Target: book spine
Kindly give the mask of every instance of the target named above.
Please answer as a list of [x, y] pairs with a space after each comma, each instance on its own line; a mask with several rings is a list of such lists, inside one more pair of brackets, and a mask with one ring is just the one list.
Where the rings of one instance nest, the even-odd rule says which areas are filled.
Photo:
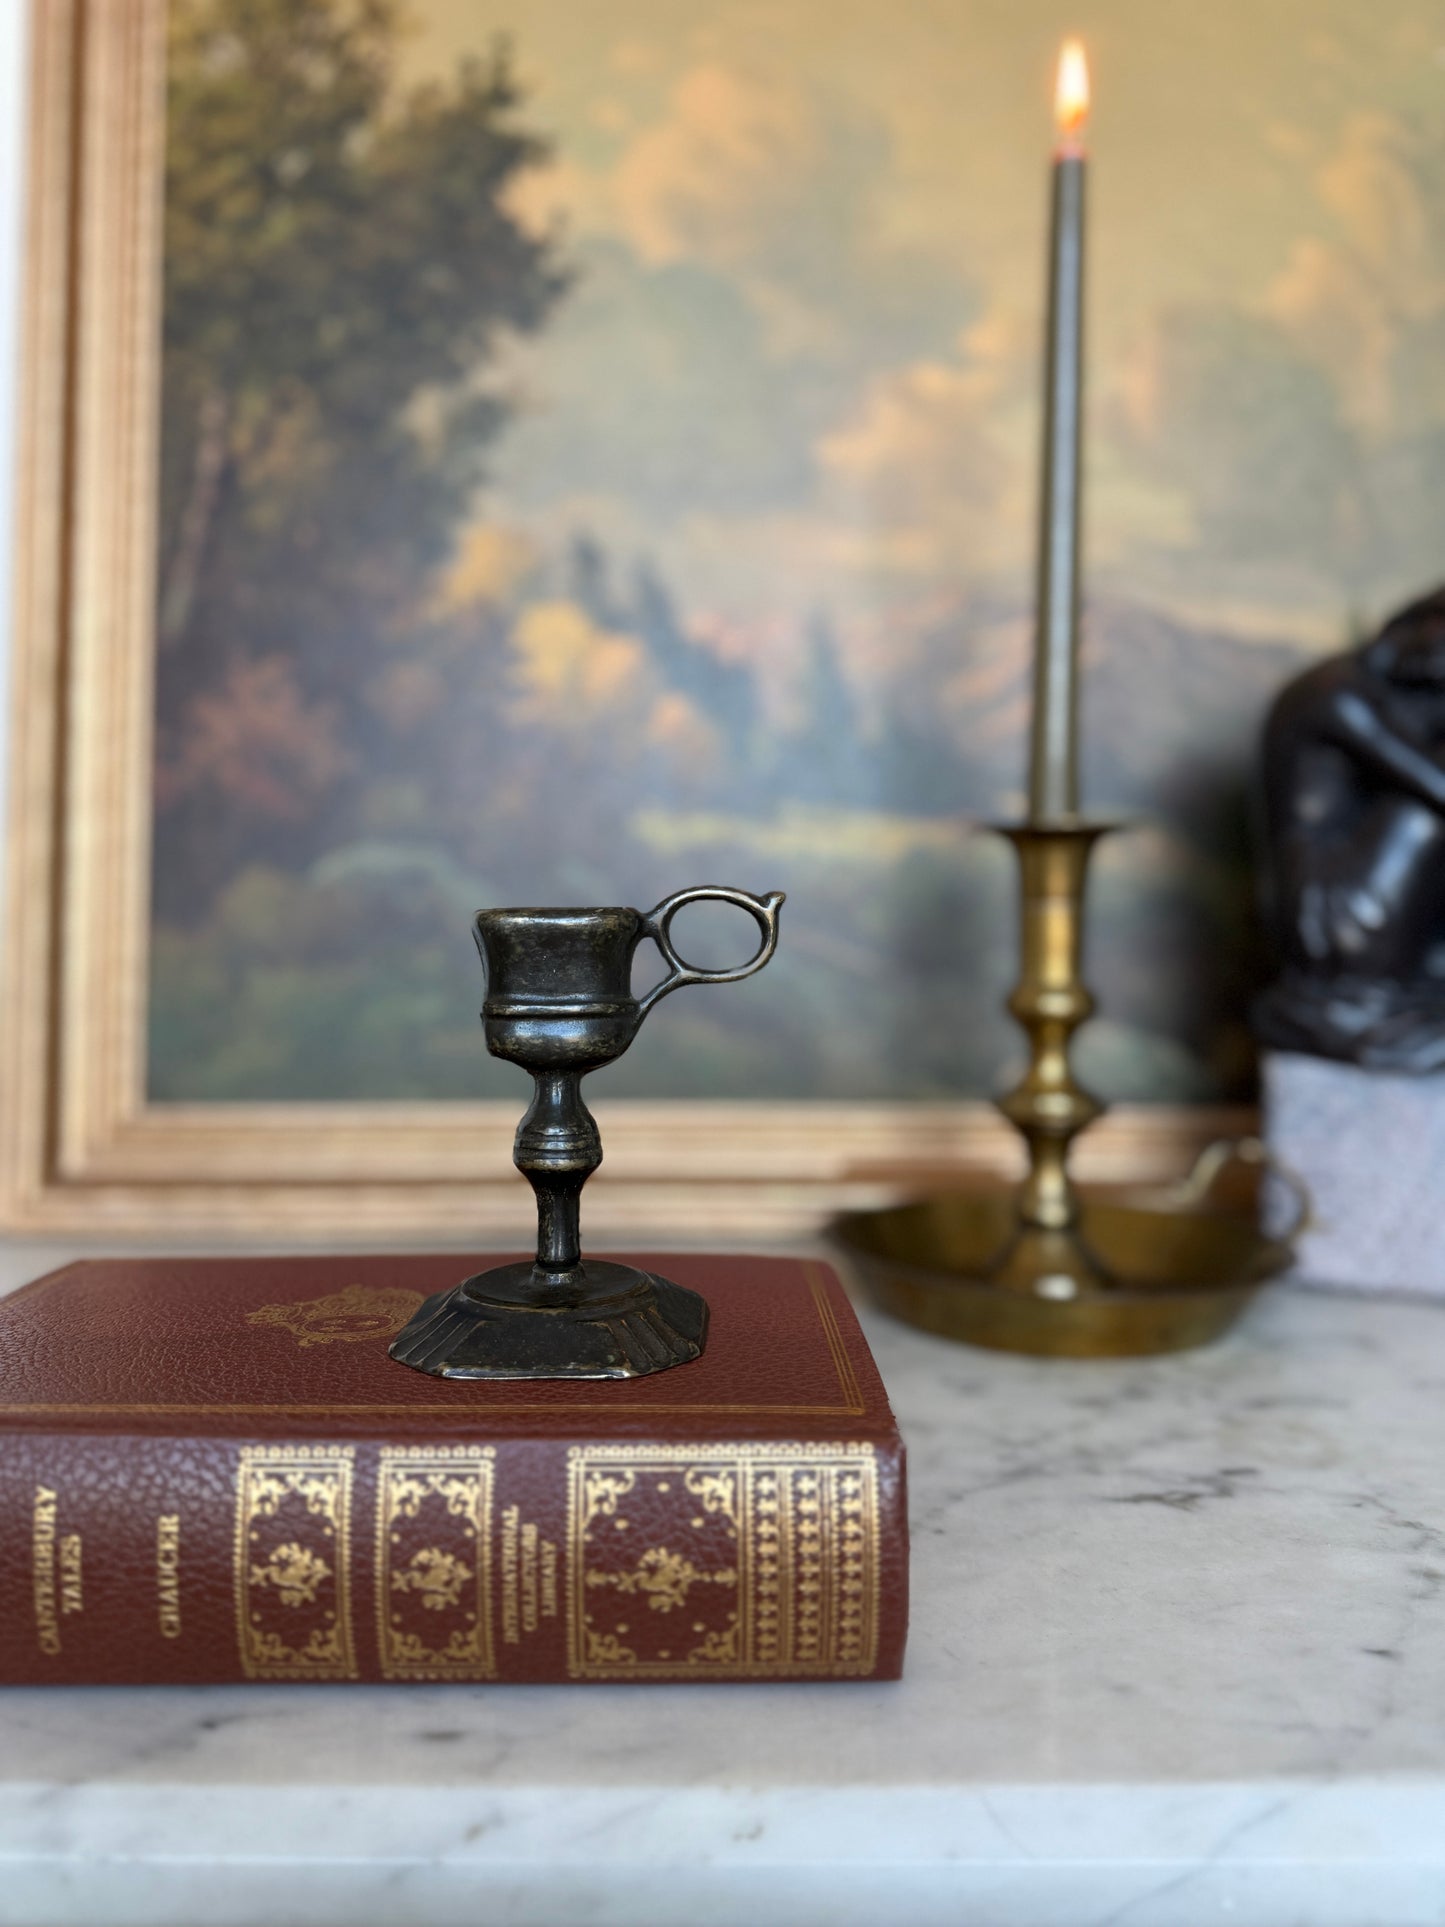
[[301, 1438], [260, 1443], [212, 1438], [19, 1433], [0, 1444], [0, 1683], [499, 1680], [544, 1681], [855, 1679], [898, 1676], [906, 1624], [906, 1506], [898, 1440], [735, 1443], [511, 1439], [500, 1445]]

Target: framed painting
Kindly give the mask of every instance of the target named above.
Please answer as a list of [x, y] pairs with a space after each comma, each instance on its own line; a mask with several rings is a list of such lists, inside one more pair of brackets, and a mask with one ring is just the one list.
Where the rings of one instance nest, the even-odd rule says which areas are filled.
[[[34, 8], [30, 212], [6, 947], [4, 1214], [12, 1227], [140, 1233], [238, 1228], [291, 1237], [520, 1234], [530, 1202], [509, 1164], [521, 1075], [484, 1057], [469, 915], [489, 903], [651, 903], [693, 882], [788, 890], [779, 956], [729, 994], [679, 996], [594, 1092], [609, 1155], [587, 1204], [594, 1231], [757, 1239], [1015, 1155], [987, 1100], [1019, 1046], [1002, 1009], [1016, 950], [1007, 852], [969, 827], [1019, 811], [1025, 735], [1049, 75], [1059, 10], [808, 0], [762, 15], [755, 3], [552, 0], [48, 0]], [[1084, 788], [1090, 808], [1139, 822], [1104, 853], [1093, 907], [1090, 976], [1103, 1004], [1080, 1061], [1114, 1109], [1082, 1148], [1085, 1175], [1159, 1177], [1246, 1115], [1253, 1084], [1245, 1013], [1255, 976], [1246, 793], [1257, 718], [1281, 678], [1429, 579], [1445, 402], [1426, 378], [1445, 305], [1445, 252], [1435, 206], [1431, 8], [1406, 0], [1382, 24], [1343, 0], [1160, 17], [1144, 0], [1094, 0], [1085, 23], [1099, 79], [1090, 413]], [[741, 954], [749, 936], [700, 921], [677, 932], [707, 965]]]

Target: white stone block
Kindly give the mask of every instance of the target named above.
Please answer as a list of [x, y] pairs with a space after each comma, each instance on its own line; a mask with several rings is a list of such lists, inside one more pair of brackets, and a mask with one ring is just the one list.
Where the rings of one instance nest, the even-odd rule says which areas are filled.
[[[1445, 1074], [1415, 1076], [1373, 1071], [1303, 1055], [1267, 1052], [1264, 1059], [1265, 1138], [1273, 1155], [1303, 1181], [1311, 1201], [1310, 1220], [1296, 1239], [1299, 1281], [1329, 1288], [1445, 1297]], [[1270, 1202], [1283, 1211], [1283, 1199]]]

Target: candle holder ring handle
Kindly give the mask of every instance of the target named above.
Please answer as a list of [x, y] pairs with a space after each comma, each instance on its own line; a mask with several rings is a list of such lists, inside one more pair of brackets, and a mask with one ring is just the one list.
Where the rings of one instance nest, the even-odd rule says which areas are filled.
[[1318, 1223], [1313, 1195], [1306, 1179], [1259, 1136], [1248, 1134], [1212, 1141], [1200, 1153], [1191, 1171], [1173, 1186], [1161, 1187], [1157, 1195], [1177, 1209], [1202, 1210], [1207, 1208], [1221, 1178], [1231, 1165], [1240, 1164], [1257, 1168], [1268, 1185], [1263, 1208], [1271, 1235], [1289, 1244]]
[[[748, 977], [764, 967], [776, 951], [779, 931], [778, 911], [785, 899], [784, 892], [772, 892], [761, 898], [738, 888], [708, 885], [685, 889], [664, 900], [642, 918], [642, 932], [653, 939], [669, 968], [669, 973], [639, 1000], [639, 1011], [644, 1017], [662, 997], [685, 985], [734, 982]], [[745, 910], [758, 926], [761, 940], [756, 954], [739, 966], [708, 970], [689, 965], [676, 950], [671, 939], [671, 922], [680, 908], [697, 901], [727, 902]]]

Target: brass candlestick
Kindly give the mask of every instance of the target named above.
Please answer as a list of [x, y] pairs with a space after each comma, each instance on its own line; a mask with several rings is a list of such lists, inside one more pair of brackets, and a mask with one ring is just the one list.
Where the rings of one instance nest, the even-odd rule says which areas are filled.
[[[1068, 1359], [1106, 1359], [1200, 1346], [1227, 1330], [1261, 1284], [1294, 1262], [1288, 1234], [1266, 1235], [1253, 1206], [1216, 1202], [1215, 1182], [1232, 1163], [1263, 1168], [1271, 1159], [1256, 1138], [1209, 1146], [1183, 1184], [1082, 1198], [1068, 1170], [1073, 1143], [1105, 1109], [1077, 1080], [1069, 1056], [1073, 1035], [1095, 1007], [1083, 978], [1083, 907], [1093, 847], [1116, 826], [1064, 816], [1019, 825], [995, 825], [1019, 858], [1019, 980], [1007, 1006], [1029, 1039], [1029, 1067], [998, 1106], [1026, 1143], [1030, 1168], [1014, 1189], [978, 1183], [934, 1197], [841, 1218], [836, 1229], [881, 1307], [910, 1324], [974, 1345]], [[1294, 1198], [1298, 1228], [1309, 1207], [1298, 1180], [1274, 1167]]]
[[[1261, 1283], [1292, 1263], [1289, 1234], [1266, 1235], [1252, 1201], [1229, 1206], [1216, 1201], [1215, 1182], [1232, 1163], [1260, 1168], [1270, 1161], [1258, 1139], [1211, 1145], [1179, 1186], [1081, 1196], [1068, 1170], [1072, 1146], [1105, 1108], [1077, 1082], [1070, 1059], [1072, 1037], [1094, 1008], [1081, 971], [1084, 898], [1089, 862], [1097, 842], [1115, 826], [1062, 817], [997, 828], [1017, 852], [1020, 874], [1021, 973], [1008, 1007], [1029, 1038], [1029, 1067], [998, 1106], [1026, 1141], [1029, 1169], [1016, 1188], [977, 1183], [915, 1202], [846, 1216], [834, 1227], [881, 1308], [922, 1329], [991, 1349], [1064, 1357], [1144, 1355], [1206, 1343], [1226, 1331]], [[1308, 1203], [1289, 1172], [1277, 1173], [1295, 1195], [1297, 1229]]]
[[1207, 1150], [1191, 1180], [1162, 1194], [1081, 1199], [1069, 1172], [1071, 1146], [1103, 1109], [1073, 1076], [1071, 1038], [1094, 1008], [1081, 974], [1084, 895], [1090, 856], [1110, 825], [1082, 821], [1078, 811], [1078, 697], [1082, 435], [1086, 71], [1081, 47], [1071, 42], [1061, 56], [1056, 106], [1059, 136], [1053, 167], [1037, 617], [1028, 822], [998, 828], [1016, 850], [1020, 873], [1021, 971], [1008, 1007], [1029, 1038], [1030, 1060], [1024, 1077], [999, 1105], [1028, 1146], [1028, 1173], [1014, 1194], [982, 1185], [882, 1211], [855, 1213], [836, 1227], [882, 1306], [910, 1324], [995, 1349], [1065, 1356], [1144, 1354], [1199, 1344], [1225, 1330], [1260, 1281], [1292, 1262], [1287, 1238], [1265, 1236], [1253, 1209], [1224, 1211], [1212, 1201], [1212, 1181], [1230, 1160], [1261, 1161], [1257, 1139]]

